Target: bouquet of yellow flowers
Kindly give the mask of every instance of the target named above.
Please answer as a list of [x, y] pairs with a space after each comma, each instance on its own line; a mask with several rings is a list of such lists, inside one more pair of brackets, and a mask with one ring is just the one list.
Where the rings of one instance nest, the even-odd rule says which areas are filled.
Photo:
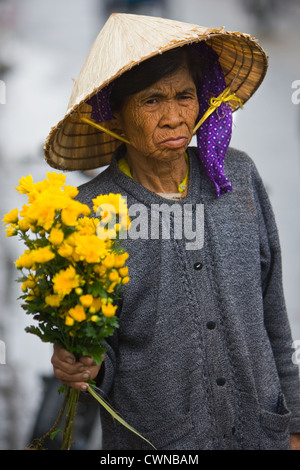
[[[126, 202], [121, 196], [116, 194], [100, 195], [92, 201], [95, 217], [91, 216], [89, 207], [75, 199], [78, 193], [77, 187], [65, 185], [65, 175], [54, 173], [47, 173], [47, 178], [40, 182], [34, 184], [31, 175], [21, 179], [17, 188], [20, 194], [27, 194], [28, 204], [24, 205], [21, 211], [14, 209], [4, 216], [3, 222], [6, 226], [7, 236], [19, 235], [27, 247], [15, 264], [22, 274], [20, 278], [24, 311], [38, 321], [38, 326], [29, 326], [25, 330], [36, 335], [43, 341], [58, 344], [72, 353], [78, 358], [82, 356], [91, 356], [97, 364], [101, 363], [105, 348], [105, 339], [111, 335], [118, 326], [116, 311], [122, 288], [129, 280], [127, 263], [128, 253], [123, 251], [119, 238], [121, 231], [127, 229], [130, 223]], [[71, 445], [71, 433], [79, 392], [72, 388], [66, 387], [65, 402], [57, 421], [46, 437], [56, 429], [66, 408], [66, 421], [62, 449], [69, 449]], [[88, 391], [117, 419], [130, 428], [96, 393], [91, 384]]]

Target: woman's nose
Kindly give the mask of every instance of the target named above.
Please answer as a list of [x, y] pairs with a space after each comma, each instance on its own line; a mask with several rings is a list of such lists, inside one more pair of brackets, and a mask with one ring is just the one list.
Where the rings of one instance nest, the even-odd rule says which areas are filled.
[[173, 101], [167, 102], [164, 104], [162, 111], [162, 115], [160, 121], [160, 126], [163, 127], [167, 127], [174, 128], [182, 124], [183, 122], [182, 110], [178, 102], [171, 100]]

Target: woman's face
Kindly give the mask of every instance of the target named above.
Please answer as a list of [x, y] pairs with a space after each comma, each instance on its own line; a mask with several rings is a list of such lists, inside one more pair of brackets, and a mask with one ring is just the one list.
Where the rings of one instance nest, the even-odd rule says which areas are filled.
[[132, 145], [126, 147], [131, 157], [145, 157], [163, 161], [175, 160], [183, 155], [190, 142], [193, 135], [193, 131], [199, 110], [196, 88], [193, 80], [187, 68], [183, 67], [172, 75], [165, 77], [146, 89], [126, 98], [123, 108], [116, 115], [118, 126]]

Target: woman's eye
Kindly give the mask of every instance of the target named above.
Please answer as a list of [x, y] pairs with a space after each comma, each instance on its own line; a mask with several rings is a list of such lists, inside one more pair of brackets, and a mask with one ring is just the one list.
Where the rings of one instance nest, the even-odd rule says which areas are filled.
[[150, 98], [152, 99], [148, 99], [146, 102], [147, 105], [150, 105], [157, 104], [158, 100], [157, 98]]
[[187, 94], [182, 94], [184, 95], [180, 95], [179, 98], [181, 100], [188, 100], [193, 98], [192, 96]]

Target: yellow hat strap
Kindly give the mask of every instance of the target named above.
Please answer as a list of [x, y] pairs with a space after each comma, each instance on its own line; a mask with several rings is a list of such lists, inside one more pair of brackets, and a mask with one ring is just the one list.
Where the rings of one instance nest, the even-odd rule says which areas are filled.
[[120, 135], [110, 130], [99, 124], [93, 120], [90, 119], [85, 117], [82, 117], [78, 111], [79, 116], [81, 121], [86, 123], [99, 130], [125, 143], [130, 145], [130, 142], [126, 139]]
[[235, 93], [231, 93], [231, 90], [229, 85], [228, 87], [224, 89], [222, 93], [217, 97], [212, 97], [210, 100], [210, 105], [206, 112], [204, 114], [195, 127], [193, 131], [193, 134], [197, 133], [196, 132], [206, 119], [219, 107], [222, 103], [232, 101], [237, 101], [238, 103], [241, 108], [243, 104], [241, 100], [237, 97]]

